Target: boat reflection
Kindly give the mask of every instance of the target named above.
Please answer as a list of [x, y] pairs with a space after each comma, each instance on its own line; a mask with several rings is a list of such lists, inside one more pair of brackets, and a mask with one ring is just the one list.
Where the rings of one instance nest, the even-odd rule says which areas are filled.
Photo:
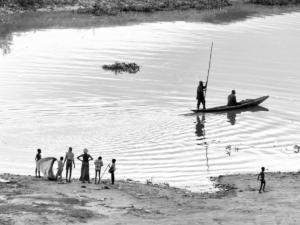
[[[261, 106], [255, 106], [257, 107], [252, 107], [252, 108], [236, 110], [228, 111], [227, 114], [227, 119], [229, 120], [227, 120], [231, 125], [235, 125], [236, 123], [236, 118], [237, 114], [240, 114], [244, 112], [253, 112], [266, 111], [270, 111], [266, 108]], [[220, 114], [222, 113], [217, 113]]]
[[[195, 134], [197, 137], [197, 141], [200, 141], [196, 144], [205, 148], [205, 152], [206, 162], [207, 171], [209, 171], [209, 167], [208, 148], [208, 144], [205, 135], [206, 135], [205, 128], [206, 120], [205, 113], [201, 113], [203, 114], [197, 114], [196, 118], [195, 127]], [[231, 125], [235, 125], [236, 123], [236, 119], [238, 114], [240, 114], [244, 112], [254, 112], [265, 111], [269, 111], [267, 108], [259, 106], [255, 106], [257, 107], [248, 108], [246, 109], [234, 110], [226, 112], [217, 112], [212, 114], [227, 114], [227, 120]], [[231, 155], [231, 151], [233, 150], [237, 153], [239, 149], [238, 147], [230, 145], [226, 147], [226, 153], [229, 157]]]

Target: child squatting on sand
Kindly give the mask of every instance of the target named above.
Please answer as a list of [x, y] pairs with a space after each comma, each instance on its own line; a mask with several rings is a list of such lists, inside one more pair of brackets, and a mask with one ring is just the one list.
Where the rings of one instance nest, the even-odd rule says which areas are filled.
[[265, 178], [265, 172], [264, 174], [265, 168], [263, 167], [262, 166], [261, 171], [259, 174], [257, 179], [260, 180], [261, 184], [260, 185], [259, 193], [261, 193], [262, 189], [265, 193], [265, 183], [266, 185]]

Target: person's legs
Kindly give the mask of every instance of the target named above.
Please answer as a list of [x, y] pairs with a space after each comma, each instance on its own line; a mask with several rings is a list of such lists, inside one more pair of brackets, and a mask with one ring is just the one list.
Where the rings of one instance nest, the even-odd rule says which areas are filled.
[[58, 172], [57, 181], [58, 179], [61, 183], [62, 179], [62, 171], [60, 171]]
[[71, 182], [72, 172], [72, 163], [71, 166], [69, 168], [69, 184]]
[[263, 181], [263, 189], [262, 189], [265, 193], [265, 187], [266, 183], [267, 182]]
[[203, 109], [206, 109], [206, 106], [205, 99], [202, 100]]
[[97, 178], [98, 170], [95, 170], [95, 185], [97, 182]]
[[68, 173], [69, 169], [67, 165], [66, 167], [66, 182], [68, 182]]
[[100, 184], [101, 180], [101, 169], [100, 167], [99, 174], [99, 179], [98, 184]]
[[85, 176], [87, 181], [89, 182], [87, 183], [92, 183], [90, 182], [89, 169], [89, 163], [86, 163], [86, 168], [85, 166], [86, 171], [85, 172], [86, 176]]
[[111, 183], [113, 186], [115, 178], [114, 176], [114, 172], [112, 172], [111, 175]]
[[263, 181], [261, 181], [259, 192], [260, 194], [262, 189], [263, 183]]
[[197, 109], [199, 110], [200, 105], [200, 101], [201, 100], [197, 99]]
[[82, 183], [85, 183], [85, 181], [88, 181], [87, 176], [87, 169], [85, 164], [83, 165], [82, 174]]
[[79, 180], [83, 182], [84, 183], [85, 183], [84, 176], [84, 163], [82, 163], [81, 168], [81, 174]]

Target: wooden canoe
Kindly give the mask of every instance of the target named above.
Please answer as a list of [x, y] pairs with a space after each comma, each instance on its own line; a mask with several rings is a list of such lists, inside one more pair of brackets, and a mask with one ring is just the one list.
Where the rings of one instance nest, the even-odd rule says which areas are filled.
[[246, 109], [252, 107], [258, 106], [260, 104], [268, 98], [270, 97], [268, 96], [264, 96], [259, 98], [253, 99], [248, 99], [241, 101], [236, 105], [232, 106], [227, 106], [227, 105], [215, 107], [204, 109], [206, 110], [202, 109], [196, 110], [191, 110], [195, 113], [206, 112], [222, 112], [240, 109]]

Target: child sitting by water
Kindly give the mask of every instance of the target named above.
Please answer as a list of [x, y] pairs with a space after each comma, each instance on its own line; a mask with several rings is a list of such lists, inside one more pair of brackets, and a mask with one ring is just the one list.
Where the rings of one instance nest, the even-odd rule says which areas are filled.
[[97, 160], [96, 159], [94, 163], [95, 165], [95, 185], [97, 182], [97, 177], [99, 177], [99, 178], [98, 185], [100, 182], [101, 176], [100, 178], [101, 172], [101, 168], [103, 165], [102, 157], [100, 155]]
[[60, 156], [60, 160], [58, 162], [58, 170], [56, 176], [57, 181], [59, 178], [59, 181], [62, 181], [62, 174], [64, 165], [63, 160], [65, 158], [61, 157]]
[[266, 185], [265, 178], [265, 173], [264, 175], [265, 168], [263, 167], [262, 166], [261, 171], [259, 174], [257, 179], [261, 181], [259, 192], [260, 194], [262, 190], [265, 192], [265, 183]]

